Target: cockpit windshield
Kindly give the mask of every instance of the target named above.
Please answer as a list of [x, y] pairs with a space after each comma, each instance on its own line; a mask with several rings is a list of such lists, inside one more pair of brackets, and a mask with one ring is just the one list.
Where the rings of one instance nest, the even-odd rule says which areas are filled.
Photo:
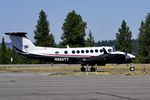
[[115, 48], [113, 46], [112, 50], [113, 48], [113, 52], [116, 52]]

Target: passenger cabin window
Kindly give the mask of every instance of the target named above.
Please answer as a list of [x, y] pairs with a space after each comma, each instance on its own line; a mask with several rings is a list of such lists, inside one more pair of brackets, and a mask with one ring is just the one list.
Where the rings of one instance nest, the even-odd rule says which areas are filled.
[[65, 54], [68, 54], [68, 51], [64, 51]]
[[100, 50], [101, 54], [103, 51], [101, 48]]
[[81, 50], [81, 53], [84, 53], [84, 50]]
[[80, 52], [78, 49], [77, 51], [78, 55]]
[[89, 50], [86, 50], [86, 53], [89, 53]]
[[95, 50], [96, 54], [98, 51], [96, 48]]
[[93, 50], [90, 50], [91, 53], [93, 53]]
[[57, 52], [56, 50], [55, 54], [59, 54], [58, 50]]
[[73, 49], [72, 53], [75, 54], [75, 51]]

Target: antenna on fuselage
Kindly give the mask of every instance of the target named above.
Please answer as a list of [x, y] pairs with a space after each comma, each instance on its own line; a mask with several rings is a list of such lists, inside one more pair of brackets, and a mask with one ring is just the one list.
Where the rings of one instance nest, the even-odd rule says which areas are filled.
[[66, 45], [67, 48], [70, 48], [69, 45]]

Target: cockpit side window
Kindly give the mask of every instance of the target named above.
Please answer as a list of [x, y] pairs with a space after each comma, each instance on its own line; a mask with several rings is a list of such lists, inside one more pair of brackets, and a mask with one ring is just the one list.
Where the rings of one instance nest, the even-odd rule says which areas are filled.
[[111, 53], [112, 51], [112, 49], [108, 49], [108, 52]]
[[112, 48], [113, 52], [117, 51], [113, 48], [113, 50]]

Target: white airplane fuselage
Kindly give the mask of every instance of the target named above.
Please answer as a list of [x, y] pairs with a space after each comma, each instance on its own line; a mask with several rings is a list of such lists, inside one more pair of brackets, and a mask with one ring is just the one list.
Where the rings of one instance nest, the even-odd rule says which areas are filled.
[[6, 33], [4, 34], [9, 35], [15, 49], [18, 53], [34, 58], [39, 59], [44, 59], [48, 60], [53, 63], [76, 64], [86, 65], [86, 64], [94, 66], [95, 64], [98, 65], [104, 65], [108, 63], [118, 64], [125, 63], [130, 63], [135, 57], [135, 56], [129, 53], [122, 52], [120, 51], [116, 51], [110, 46], [92, 47], [84, 47], [70, 48], [68, 45], [67, 48], [61, 48], [43, 47], [39, 47], [34, 45], [26, 36], [27, 33], [18, 32], [16, 33]]

